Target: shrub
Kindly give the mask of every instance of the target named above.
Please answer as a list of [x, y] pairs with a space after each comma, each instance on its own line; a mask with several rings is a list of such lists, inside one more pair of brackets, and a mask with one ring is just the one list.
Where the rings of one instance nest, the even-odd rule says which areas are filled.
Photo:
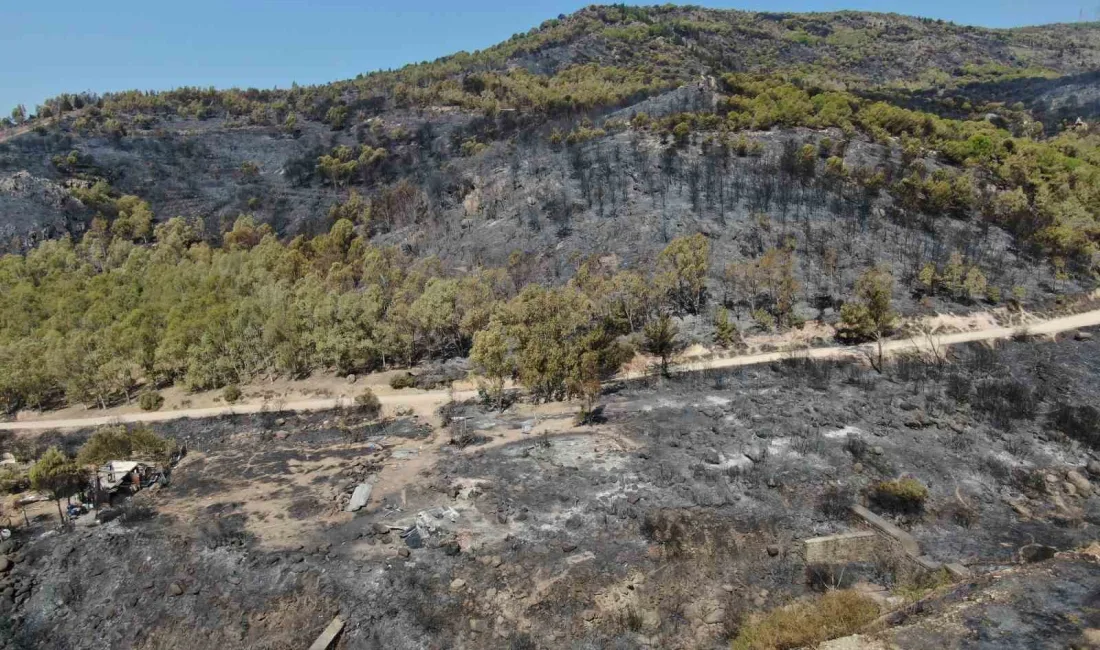
[[415, 387], [417, 378], [411, 373], [406, 372], [394, 376], [390, 380], [389, 384], [391, 388], [397, 390]]
[[355, 397], [355, 403], [360, 413], [369, 418], [377, 418], [381, 411], [381, 404], [378, 398], [370, 388], [365, 388], [359, 395]]
[[868, 442], [860, 436], [848, 434], [844, 446], [845, 450], [856, 460], [861, 460], [866, 457], [871, 448]]
[[879, 613], [878, 605], [868, 597], [850, 590], [838, 590], [792, 604], [755, 617], [743, 626], [731, 646], [732, 650], [782, 650], [815, 646], [825, 641], [852, 634], [876, 618]]
[[893, 480], [881, 481], [870, 486], [868, 492], [868, 497], [872, 505], [886, 511], [902, 514], [913, 514], [922, 512], [929, 493], [927, 487], [917, 479], [908, 477]]
[[1100, 449], [1100, 410], [1090, 405], [1071, 405], [1062, 403], [1054, 407], [1049, 416], [1050, 425], [1062, 433], [1088, 447], [1095, 449]]
[[242, 396], [242, 391], [237, 385], [233, 384], [225, 387], [223, 391], [223, 399], [228, 403], [233, 404], [240, 400]]
[[164, 398], [157, 391], [148, 391], [141, 394], [138, 401], [141, 409], [145, 411], [154, 411], [158, 410], [163, 406]]

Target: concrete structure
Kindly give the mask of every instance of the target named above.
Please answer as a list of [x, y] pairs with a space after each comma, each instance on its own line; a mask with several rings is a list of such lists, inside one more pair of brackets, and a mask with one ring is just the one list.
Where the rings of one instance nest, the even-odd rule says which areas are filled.
[[923, 569], [930, 571], [947, 570], [955, 579], [964, 579], [971, 575], [969, 569], [958, 563], [941, 563], [921, 553], [918, 542], [909, 534], [861, 505], [854, 505], [851, 509], [854, 515], [871, 526], [872, 530], [858, 531], [803, 540], [803, 556], [806, 564], [844, 564], [856, 562], [874, 562], [879, 553], [891, 547], [900, 548], [908, 559]]
[[836, 564], [871, 561], [883, 543], [877, 532], [867, 530], [807, 539], [803, 541], [804, 551], [804, 559], [807, 564]]
[[329, 650], [334, 644], [337, 638], [344, 628], [345, 622], [340, 616], [336, 616], [330, 623], [316, 640], [310, 645], [309, 650]]

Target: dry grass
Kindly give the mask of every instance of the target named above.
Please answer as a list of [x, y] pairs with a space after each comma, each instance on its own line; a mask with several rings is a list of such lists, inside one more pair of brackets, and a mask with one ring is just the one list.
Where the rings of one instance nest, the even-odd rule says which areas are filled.
[[875, 619], [879, 613], [879, 606], [871, 599], [853, 590], [834, 591], [753, 617], [741, 630], [732, 643], [732, 650], [782, 650], [814, 646], [828, 640], [852, 634]]

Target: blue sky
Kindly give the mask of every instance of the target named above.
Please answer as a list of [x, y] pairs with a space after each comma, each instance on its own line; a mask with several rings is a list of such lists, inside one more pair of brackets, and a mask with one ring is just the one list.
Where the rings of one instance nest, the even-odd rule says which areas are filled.
[[[60, 93], [86, 90], [163, 89], [187, 85], [226, 87], [286, 87], [295, 81], [301, 84], [319, 83], [433, 58], [457, 51], [484, 48], [551, 18], [591, 3], [572, 0], [404, 0], [341, 1], [239, 0], [192, 0], [177, 2], [157, 0], [0, 0], [0, 40], [6, 55], [0, 70], [0, 110], [5, 116], [13, 105], [23, 103], [31, 110], [41, 100]], [[1001, 27], [1078, 20], [1082, 9], [1095, 20], [1100, 0], [926, 0], [922, 2], [890, 0], [741, 0], [737, 2], [695, 0], [694, 4], [751, 10], [819, 11], [858, 9], [916, 14], [968, 24]]]

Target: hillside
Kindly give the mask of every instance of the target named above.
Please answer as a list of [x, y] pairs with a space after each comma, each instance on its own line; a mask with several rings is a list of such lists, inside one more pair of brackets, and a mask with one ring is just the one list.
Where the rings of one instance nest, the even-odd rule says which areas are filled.
[[836, 321], [841, 303], [857, 294], [857, 280], [874, 266], [890, 272], [896, 306], [904, 312], [1040, 303], [1093, 285], [1100, 234], [1100, 138], [1088, 121], [1096, 116], [1100, 37], [1092, 25], [1065, 25], [994, 31], [894, 15], [851, 13], [796, 15], [709, 10], [689, 7], [627, 8], [586, 8], [485, 50], [320, 86], [267, 91], [182, 89], [168, 92], [60, 96], [0, 138], [0, 235], [13, 252], [69, 233], [73, 242], [45, 245], [0, 266], [0, 367], [18, 368], [37, 358], [43, 375], [8, 391], [7, 407], [67, 401], [100, 402], [122, 399], [142, 384], [184, 380], [190, 388], [210, 388], [271, 374], [294, 376], [321, 369], [346, 373], [465, 355], [495, 309], [531, 284], [559, 287], [571, 281], [593, 319], [615, 319], [610, 336], [636, 335], [658, 311], [680, 315], [687, 339], [711, 344], [718, 318], [730, 319], [737, 329], [782, 330], [814, 317]]
[[739, 650], [1094, 647], [1100, 641], [1100, 330], [1100, 29], [1094, 24], [992, 30], [895, 15], [751, 13], [668, 6], [586, 8], [481, 51], [312, 87], [61, 95], [0, 124], [0, 648], [518, 650], [597, 649]]

